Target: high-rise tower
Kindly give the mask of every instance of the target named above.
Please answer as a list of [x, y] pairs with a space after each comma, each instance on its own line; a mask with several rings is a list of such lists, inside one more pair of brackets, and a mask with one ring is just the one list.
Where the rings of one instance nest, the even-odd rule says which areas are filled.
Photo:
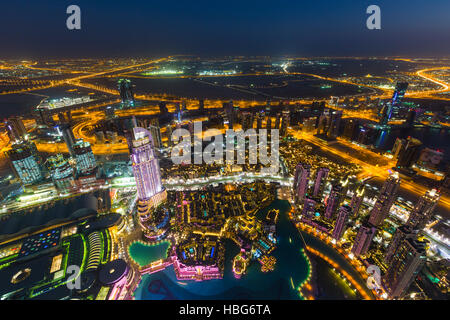
[[36, 146], [31, 142], [26, 142], [28, 143], [13, 144], [12, 149], [6, 152], [7, 156], [11, 162], [13, 168], [17, 175], [21, 180], [24, 185], [27, 185], [35, 183], [43, 179], [40, 162], [37, 152]]
[[317, 170], [316, 178], [315, 181], [313, 189], [313, 193], [312, 193], [314, 197], [321, 197], [323, 193], [324, 189], [329, 173], [330, 169], [322, 167]]
[[337, 218], [332, 234], [332, 237], [337, 240], [339, 240], [343, 235], [345, 231], [347, 224], [349, 215], [351, 214], [351, 210], [350, 206], [346, 205], [340, 207], [338, 211]]
[[299, 203], [302, 203], [304, 199], [307, 194], [308, 186], [310, 171], [310, 166], [306, 164], [299, 163], [298, 165], [297, 163], [296, 170], [294, 176], [294, 183], [293, 187], [296, 201]]
[[396, 84], [396, 87], [391, 101], [390, 102], [386, 111], [386, 122], [391, 119], [392, 115], [393, 115], [394, 109], [398, 109], [400, 105], [408, 87], [408, 83], [406, 82], [400, 82]]
[[76, 160], [76, 165], [78, 174], [85, 175], [92, 173], [95, 169], [97, 165], [96, 160], [89, 142], [85, 142], [82, 140], [78, 140], [73, 146], [73, 148]]
[[408, 238], [415, 237], [417, 234], [417, 232], [412, 230], [412, 229], [404, 225], [397, 228], [386, 251], [384, 258], [385, 263], [389, 265], [392, 261], [398, 249], [402, 243], [402, 242]]
[[395, 172], [386, 180], [382, 188], [374, 206], [370, 214], [369, 222], [376, 227], [382, 224], [388, 215], [391, 208], [396, 199], [397, 192], [400, 184], [400, 180], [397, 172]]
[[429, 221], [440, 197], [439, 193], [434, 189], [427, 191], [425, 195], [420, 198], [414, 208], [411, 212], [408, 220], [406, 225], [414, 229], [418, 230], [422, 230], [426, 225]]
[[134, 96], [132, 88], [131, 81], [127, 79], [120, 79], [118, 82], [118, 87], [121, 99], [122, 100], [122, 104], [127, 107], [131, 107], [134, 106], [135, 102]]
[[352, 210], [352, 215], [355, 217], [357, 217], [359, 213], [360, 208], [364, 198], [364, 192], [365, 190], [364, 185], [359, 185], [361, 186], [357, 187], [352, 197], [351, 201], [350, 206]]
[[290, 124], [290, 114], [289, 110], [284, 110], [282, 113], [282, 118], [280, 131], [280, 135], [281, 137], [285, 137], [287, 136], [288, 128]]
[[361, 225], [355, 238], [354, 243], [351, 250], [352, 253], [357, 256], [364, 255], [366, 254], [374, 237], [376, 233], [376, 228], [372, 225], [366, 222]]
[[407, 238], [401, 243], [392, 260], [386, 273], [382, 278], [382, 283], [388, 294], [392, 298], [397, 298], [401, 296], [410, 285], [417, 275], [424, 264], [426, 259], [426, 243], [412, 238]]
[[142, 128], [136, 127], [138, 128], [133, 128], [132, 151], [131, 158], [134, 176], [136, 181], [137, 191], [139, 200], [149, 200], [159, 193], [163, 191], [158, 161], [155, 156], [152, 137], [148, 131]]
[[338, 183], [333, 185], [327, 200], [327, 203], [324, 215], [326, 219], [333, 219], [343, 199], [344, 195], [343, 189], [344, 189], [340, 183]]
[[24, 138], [27, 134], [27, 131], [25, 127], [21, 118], [16, 116], [15, 116], [8, 118], [8, 119], [5, 125], [9, 137], [12, 142], [18, 142]]
[[57, 154], [57, 155], [49, 157], [46, 162], [48, 168], [51, 174], [52, 179], [55, 185], [59, 191], [66, 192], [74, 188], [75, 186], [74, 171], [72, 167], [69, 163], [63, 156], [62, 154]]
[[132, 132], [132, 147], [131, 159], [134, 177], [136, 182], [138, 202], [137, 203], [137, 210], [139, 217], [139, 221], [146, 237], [153, 240], [159, 238], [164, 233], [159, 227], [154, 225], [157, 218], [155, 214], [157, 207], [164, 202], [167, 196], [166, 190], [162, 186], [160, 171], [158, 160], [155, 155], [154, 147], [152, 137], [149, 131], [143, 128], [135, 127]]
[[419, 140], [414, 138], [408, 137], [404, 146], [401, 150], [399, 154], [398, 159], [396, 166], [399, 167], [408, 168], [413, 164], [414, 164], [417, 159], [419, 156], [419, 152], [422, 145], [422, 142]]
[[63, 138], [67, 146], [70, 156], [75, 156], [74, 150], [73, 148], [76, 142], [76, 140], [71, 127], [68, 123], [63, 123], [56, 127], [59, 133]]

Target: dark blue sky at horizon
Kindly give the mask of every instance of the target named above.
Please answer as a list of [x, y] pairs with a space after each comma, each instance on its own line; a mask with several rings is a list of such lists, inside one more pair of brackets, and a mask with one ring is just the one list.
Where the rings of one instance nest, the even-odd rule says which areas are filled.
[[[190, 54], [206, 56], [249, 55], [344, 56], [390, 56], [394, 55], [415, 56], [435, 56], [450, 55], [450, 0], [387, 0], [379, 1], [353, 0], [273, 1], [263, 0], [197, 1], [79, 0], [15, 0], [0, 4], [0, 57], [9, 58], [61, 57], [145, 57], [175, 54]], [[82, 15], [82, 30], [71, 31], [66, 28], [66, 7], [72, 4], [80, 5]], [[367, 30], [366, 25], [366, 9], [371, 3], [381, 7], [381, 30]]]

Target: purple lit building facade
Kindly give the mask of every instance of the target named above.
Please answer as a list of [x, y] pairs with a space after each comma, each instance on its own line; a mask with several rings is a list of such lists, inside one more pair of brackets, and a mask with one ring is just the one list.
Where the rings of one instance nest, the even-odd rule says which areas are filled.
[[143, 128], [133, 127], [131, 146], [132, 152], [131, 157], [133, 172], [135, 178], [138, 198], [137, 207], [140, 223], [147, 238], [151, 240], [157, 240], [164, 236], [166, 230], [155, 225], [155, 209], [166, 200], [167, 196], [166, 190], [162, 186], [160, 171], [158, 161], [155, 155], [152, 137], [150, 132]]
[[325, 211], [325, 215], [324, 215], [326, 219], [332, 219], [337, 211], [343, 198], [343, 188], [341, 184], [334, 184], [332, 188], [330, 193], [328, 197], [327, 204]]
[[395, 201], [398, 189], [400, 185], [400, 181], [398, 173], [394, 173], [387, 179], [382, 188], [375, 204], [370, 214], [369, 222], [376, 227], [382, 224], [389, 213], [390, 209]]
[[417, 235], [417, 231], [414, 231], [410, 228], [404, 225], [397, 228], [388, 247], [385, 255], [384, 258], [385, 263], [388, 265], [391, 263], [396, 253], [403, 241], [407, 239], [408, 238], [415, 238]]
[[306, 195], [307, 195], [309, 178], [310, 174], [310, 166], [306, 164], [303, 164], [299, 163], [296, 167], [296, 169], [294, 177], [294, 188], [295, 198], [298, 203], [302, 203]]
[[411, 212], [407, 221], [406, 225], [416, 230], [421, 230], [426, 227], [427, 223], [428, 223], [440, 197], [439, 193], [434, 189], [426, 192], [426, 194], [420, 198], [414, 208]]
[[351, 209], [349, 205], [344, 205], [339, 208], [338, 214], [334, 229], [333, 228], [332, 236], [334, 239], [339, 240], [343, 235], [345, 231], [347, 225], [348, 219], [351, 213]]
[[136, 182], [138, 198], [139, 200], [146, 201], [151, 199], [159, 193], [163, 192], [163, 188], [161, 180], [159, 164], [154, 152], [152, 136], [147, 130], [138, 127], [133, 129], [132, 152], [131, 157], [133, 172]]
[[361, 225], [359, 230], [355, 238], [355, 240], [351, 250], [352, 253], [357, 256], [364, 255], [366, 254], [374, 237], [376, 233], [376, 228], [372, 225], [369, 223], [363, 223], [365, 224]]
[[329, 172], [330, 170], [327, 168], [319, 168], [317, 172], [313, 190], [313, 196], [316, 197], [321, 197], [323, 193], [327, 178], [328, 178]]
[[350, 205], [352, 211], [352, 215], [355, 217], [357, 217], [359, 213], [360, 208], [364, 198], [363, 199], [364, 191], [364, 186], [359, 186], [355, 191], [352, 197]]

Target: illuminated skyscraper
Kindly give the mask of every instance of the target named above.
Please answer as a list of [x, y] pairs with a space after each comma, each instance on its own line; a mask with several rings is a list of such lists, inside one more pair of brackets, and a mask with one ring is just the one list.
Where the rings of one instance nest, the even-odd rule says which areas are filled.
[[306, 118], [303, 120], [303, 124], [302, 131], [307, 132], [312, 132], [314, 131], [316, 127], [317, 117], [308, 117], [310, 118]]
[[180, 125], [182, 121], [182, 112], [181, 107], [179, 102], [177, 102], [175, 103], [175, 107], [176, 115], [175, 113], [176, 119], [176, 120]]
[[150, 133], [145, 129], [137, 127], [133, 129], [132, 151], [131, 158], [133, 169], [133, 171], [136, 182], [138, 198], [140, 200], [149, 200], [159, 193], [163, 191], [161, 180], [159, 164], [154, 152], [153, 145], [153, 141]]
[[390, 102], [386, 111], [386, 123], [390, 120], [393, 114], [394, 109], [398, 109], [398, 108], [401, 104], [403, 98], [405, 94], [408, 87], [408, 83], [404, 82], [400, 82], [396, 84], [396, 86], [391, 102]]
[[78, 174], [84, 175], [92, 173], [95, 169], [97, 165], [96, 160], [89, 142], [85, 142], [82, 140], [78, 140], [73, 146], [76, 162], [76, 166]]
[[352, 197], [351, 201], [350, 206], [352, 210], [352, 215], [355, 217], [357, 217], [359, 213], [360, 208], [363, 201], [365, 188], [364, 190], [364, 185], [360, 185], [355, 191]]
[[376, 227], [382, 224], [388, 215], [391, 208], [396, 199], [397, 192], [400, 184], [400, 180], [397, 172], [395, 172], [386, 180], [382, 188], [374, 206], [371, 211], [370, 215], [369, 222]]
[[323, 193], [330, 170], [327, 168], [322, 167], [317, 170], [317, 172], [312, 195], [315, 197], [321, 197]]
[[161, 149], [160, 148], [162, 147], [162, 143], [161, 132], [160, 127], [155, 125], [149, 125], [149, 129], [151, 133], [155, 148]]
[[333, 219], [344, 197], [343, 189], [344, 189], [340, 183], [337, 183], [332, 186], [332, 188], [328, 197], [327, 203], [324, 216], [325, 216], [325, 218], [330, 220]]
[[425, 195], [420, 198], [414, 208], [411, 212], [408, 220], [406, 225], [416, 230], [422, 230], [426, 225], [429, 221], [440, 197], [439, 193], [434, 189], [427, 191]]
[[280, 135], [281, 137], [285, 137], [287, 136], [288, 128], [290, 124], [290, 114], [289, 110], [284, 110], [282, 113], [282, 118], [280, 131]]
[[351, 214], [351, 210], [350, 206], [346, 205], [340, 207], [338, 211], [337, 218], [332, 234], [332, 237], [337, 240], [341, 239], [345, 231], [347, 224], [349, 215]]
[[333, 139], [337, 137], [339, 133], [340, 123], [342, 118], [343, 112], [341, 111], [332, 111], [331, 113], [330, 120], [326, 133], [328, 138], [329, 138]]
[[360, 227], [354, 241], [351, 251], [354, 255], [358, 256], [366, 254], [369, 248], [376, 233], [376, 228], [372, 225], [369, 223], [363, 223]]
[[384, 260], [387, 265], [390, 265], [398, 249], [404, 240], [411, 237], [415, 238], [417, 234], [417, 231], [414, 231], [410, 228], [404, 225], [397, 228], [386, 251], [386, 253], [384, 257]]
[[399, 155], [403, 152], [407, 143], [407, 140], [405, 139], [397, 138], [391, 151], [391, 155], [392, 154], [394, 158], [398, 159]]
[[396, 166], [399, 167], [408, 168], [413, 164], [415, 163], [419, 156], [419, 152], [422, 144], [422, 142], [417, 139], [409, 137], [408, 138], [403, 148], [399, 151], [398, 156], [398, 160]]
[[68, 123], [63, 123], [56, 127], [59, 133], [63, 138], [67, 146], [69, 153], [71, 156], [75, 156], [73, 147], [76, 142], [76, 140], [71, 127]]
[[17, 142], [21, 140], [27, 135], [27, 131], [23, 123], [21, 118], [16, 116], [15, 116], [8, 118], [8, 119], [5, 125], [9, 137], [12, 142]]
[[49, 157], [46, 162], [48, 168], [51, 174], [52, 179], [55, 185], [59, 191], [65, 192], [75, 187], [74, 171], [72, 167], [69, 163], [63, 156], [62, 154], [57, 154], [57, 155]]
[[393, 172], [388, 178], [383, 185], [380, 191], [380, 194], [396, 195], [399, 187], [400, 185], [400, 180], [399, 175], [397, 172]]
[[392, 99], [392, 103], [394, 106], [401, 103], [404, 96], [408, 87], [408, 83], [406, 82], [398, 82], [396, 85], [396, 86]]
[[[138, 200], [137, 203], [137, 211], [139, 218], [139, 222], [143, 230], [145, 237], [152, 241], [160, 239], [164, 235], [167, 230], [168, 212], [166, 211], [164, 222], [160, 221], [156, 212], [162, 203], [166, 200], [167, 196], [166, 190], [162, 187], [159, 164], [155, 154], [152, 138], [150, 132], [143, 128], [135, 127], [132, 133], [132, 149], [131, 158], [134, 176], [136, 181], [137, 193]], [[163, 224], [166, 227], [162, 228]]]
[[379, 123], [380, 125], [384, 126], [388, 124], [388, 111], [389, 113], [391, 109], [391, 105], [390, 102], [388, 103], [383, 105], [379, 113], [380, 118]]
[[328, 109], [324, 109], [323, 113], [319, 116], [319, 119], [317, 129], [317, 134], [322, 135], [322, 134], [326, 134], [329, 127], [329, 125], [331, 122], [330, 110]]
[[299, 163], [296, 167], [296, 170], [294, 176], [294, 185], [293, 187], [295, 195], [295, 198], [298, 203], [302, 203], [305, 196], [307, 196], [308, 185], [310, 173], [310, 166], [306, 164]]
[[406, 238], [400, 245], [391, 261], [388, 269], [382, 279], [382, 283], [390, 298], [397, 298], [401, 296], [410, 285], [411, 283], [417, 276], [424, 264], [426, 259], [426, 246], [425, 242], [419, 241], [412, 238]]
[[130, 107], [134, 106], [135, 102], [132, 87], [131, 81], [127, 79], [119, 79], [118, 83], [118, 87], [120, 95], [122, 102], [123, 106]]
[[24, 185], [27, 185], [35, 183], [43, 179], [43, 175], [42, 174], [36, 147], [33, 142], [27, 142], [25, 143], [13, 144], [12, 149], [6, 152], [6, 154], [10, 161], [15, 172]]

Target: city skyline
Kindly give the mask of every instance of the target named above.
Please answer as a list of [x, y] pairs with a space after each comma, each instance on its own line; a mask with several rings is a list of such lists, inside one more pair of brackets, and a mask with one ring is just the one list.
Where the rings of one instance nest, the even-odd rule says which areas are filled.
[[[161, 308], [167, 316], [278, 316], [279, 299], [301, 311], [305, 300], [382, 300], [443, 301], [450, 299], [450, 28], [449, 1], [353, 1], [230, 1], [225, 3], [136, 1], [15, 1], [2, 5], [0, 24], [0, 201], [0, 300], [170, 300], [169, 304], [146, 305], [153, 312]], [[219, 307], [204, 306], [207, 299]]]

